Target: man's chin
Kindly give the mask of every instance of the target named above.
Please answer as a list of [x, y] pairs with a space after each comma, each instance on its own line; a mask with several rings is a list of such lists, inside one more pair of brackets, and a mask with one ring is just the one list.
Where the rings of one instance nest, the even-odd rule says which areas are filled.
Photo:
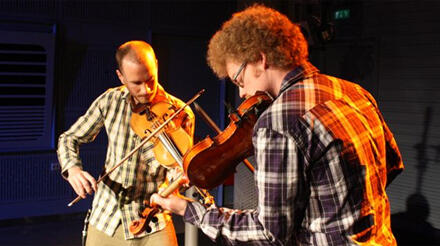
[[138, 97], [136, 98], [138, 103], [142, 104], [146, 104], [146, 103], [150, 102], [149, 97]]

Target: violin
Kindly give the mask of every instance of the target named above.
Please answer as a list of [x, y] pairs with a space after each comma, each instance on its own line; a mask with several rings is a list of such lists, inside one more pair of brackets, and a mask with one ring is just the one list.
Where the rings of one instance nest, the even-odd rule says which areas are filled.
[[183, 167], [186, 174], [192, 184], [198, 187], [206, 189], [212, 189], [223, 183], [225, 179], [235, 172], [236, 166], [243, 160], [253, 154], [252, 135], [253, 128], [260, 114], [272, 103], [273, 99], [267, 92], [257, 92], [255, 95], [247, 99], [233, 112], [229, 114], [230, 122], [223, 132], [212, 138], [208, 136], [193, 146], [183, 157]]
[[[182, 157], [192, 145], [193, 141], [189, 135], [181, 126], [186, 115], [183, 111], [180, 115], [178, 115], [151, 139], [153, 146], [153, 152], [156, 159], [160, 164], [166, 167], [174, 167], [177, 162], [182, 167]], [[167, 102], [160, 102], [151, 106], [132, 111], [130, 125], [133, 130], [139, 137], [144, 138], [153, 130], [175, 112], [175, 106]], [[152, 232], [148, 222], [156, 220], [155, 215], [160, 212], [160, 208], [146, 206], [144, 210], [140, 214], [140, 219], [134, 221], [130, 224], [129, 231], [135, 235], [139, 234], [143, 231]], [[163, 191], [158, 194], [162, 196], [166, 197], [186, 182], [180, 176]]]
[[[177, 163], [183, 171], [183, 155], [193, 146], [193, 138], [183, 129], [182, 125], [187, 114], [183, 112], [175, 117], [170, 122], [168, 119], [171, 115], [176, 115], [176, 107], [166, 102], [160, 102], [153, 105], [139, 109], [133, 111], [130, 123], [131, 127], [136, 134], [142, 138], [151, 135], [154, 130], [165, 121], [169, 121], [151, 140], [154, 145], [153, 150], [155, 157], [160, 164], [166, 167], [175, 167]], [[154, 216], [162, 210], [156, 206], [146, 206], [144, 210], [140, 213], [140, 219], [132, 221], [129, 227], [129, 231], [135, 235], [139, 234], [144, 231], [151, 232], [150, 221], [154, 222], [158, 219]], [[187, 183], [187, 179], [181, 174], [166, 188], [158, 193], [161, 197], [166, 197], [183, 185]], [[204, 197], [208, 197], [211, 201], [211, 196], [200, 190], [196, 190]], [[149, 205], [147, 200], [144, 205]]]
[[[181, 167], [182, 163], [182, 157], [193, 144], [193, 139], [181, 126], [186, 115], [186, 112], [181, 112], [150, 140], [154, 145], [153, 149], [154, 155], [157, 161], [162, 165], [166, 167], [175, 167], [177, 162]], [[140, 112], [133, 111], [131, 117], [130, 125], [133, 130], [139, 137], [144, 138], [148, 135], [176, 111], [176, 107], [168, 102], [159, 102], [153, 105], [136, 111]]]

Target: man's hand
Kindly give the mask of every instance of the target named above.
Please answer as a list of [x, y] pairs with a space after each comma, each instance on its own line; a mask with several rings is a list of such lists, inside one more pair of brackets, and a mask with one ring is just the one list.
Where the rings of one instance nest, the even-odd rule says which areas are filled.
[[81, 168], [75, 166], [69, 169], [68, 170], [68, 175], [67, 179], [70, 184], [75, 191], [77, 195], [84, 199], [86, 198], [86, 193], [91, 195], [94, 190], [96, 193], [97, 188], [97, 184], [95, 179], [87, 172], [82, 170]]
[[164, 209], [170, 211], [175, 214], [183, 216], [185, 212], [187, 205], [188, 201], [183, 197], [173, 194], [169, 195], [166, 199], [162, 197], [156, 193], [151, 196], [150, 200], [150, 204], [153, 206], [156, 204], [163, 208]]

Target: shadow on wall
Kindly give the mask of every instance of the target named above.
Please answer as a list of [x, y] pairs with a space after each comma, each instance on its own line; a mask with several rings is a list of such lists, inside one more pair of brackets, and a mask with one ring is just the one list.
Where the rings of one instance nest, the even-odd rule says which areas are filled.
[[[432, 112], [433, 111], [431, 107], [427, 107], [425, 111], [424, 129], [421, 142], [415, 145], [414, 147], [417, 151], [417, 159], [418, 163], [416, 167], [417, 171], [416, 192], [409, 196], [406, 201], [406, 211], [394, 214], [391, 217], [392, 230], [399, 246], [412, 245], [440, 245], [440, 231], [432, 226], [427, 220], [429, 218], [430, 206], [426, 197], [422, 194], [423, 178], [429, 162], [426, 152], [427, 148], [432, 147], [428, 145], [428, 135], [429, 126], [431, 122]], [[433, 162], [437, 163], [437, 160], [440, 158], [439, 153]]]
[[440, 245], [440, 231], [432, 226], [427, 220], [429, 216], [430, 208], [428, 201], [421, 193], [414, 193], [407, 198], [406, 203], [406, 211], [394, 214], [391, 217], [392, 230], [399, 246], [412, 245]]

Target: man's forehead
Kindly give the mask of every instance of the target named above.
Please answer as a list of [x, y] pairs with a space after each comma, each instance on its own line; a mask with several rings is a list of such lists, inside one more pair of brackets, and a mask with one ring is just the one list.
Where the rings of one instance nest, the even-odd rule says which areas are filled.
[[139, 79], [138, 75], [142, 75], [142, 80], [148, 80], [152, 78], [155, 74], [157, 71], [156, 66], [150, 66], [135, 61], [127, 60], [127, 61], [122, 63], [121, 69], [120, 72], [129, 80], [137, 80]]

